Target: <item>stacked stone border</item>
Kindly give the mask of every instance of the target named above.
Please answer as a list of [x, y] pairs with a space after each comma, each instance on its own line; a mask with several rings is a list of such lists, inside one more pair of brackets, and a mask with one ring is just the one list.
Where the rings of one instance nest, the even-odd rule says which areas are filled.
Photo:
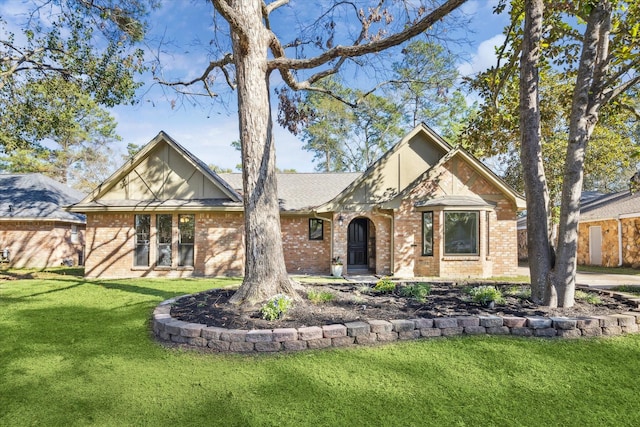
[[[269, 352], [292, 351], [384, 343], [400, 340], [467, 335], [507, 335], [529, 337], [548, 337], [571, 338], [607, 336], [636, 333], [640, 332], [640, 312], [627, 312], [613, 315], [571, 318], [567, 317], [549, 317], [471, 316], [385, 320], [373, 320], [297, 328], [247, 330], [229, 329], [186, 322], [170, 317], [171, 304], [188, 295], [164, 301], [157, 306], [153, 313], [152, 325], [154, 335], [161, 341], [221, 352]], [[625, 298], [625, 294], [617, 294], [616, 297]], [[636, 303], [640, 303], [639, 299], [630, 299]]]

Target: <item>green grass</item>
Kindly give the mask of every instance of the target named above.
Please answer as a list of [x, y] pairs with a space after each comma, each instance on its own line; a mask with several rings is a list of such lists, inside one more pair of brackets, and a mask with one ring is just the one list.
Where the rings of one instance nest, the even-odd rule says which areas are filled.
[[640, 286], [636, 285], [619, 285], [621, 286], [616, 286], [611, 288], [610, 290], [628, 293], [636, 295], [640, 295]]
[[627, 267], [607, 267], [591, 265], [580, 265], [576, 267], [578, 272], [587, 272], [606, 274], [613, 274], [636, 275], [640, 275], [640, 270]]
[[465, 337], [395, 343], [391, 345], [256, 356], [197, 353], [163, 348], [152, 340], [148, 323], [154, 307], [164, 299], [213, 287], [234, 284], [238, 280], [135, 280], [87, 281], [71, 275], [32, 280], [0, 280], [0, 426], [110, 426], [133, 425], [166, 426], [339, 426], [384, 425], [421, 426], [531, 426], [535, 425], [598, 426], [640, 425], [637, 397], [640, 392], [640, 382], [635, 380], [640, 369], [640, 336], [581, 340], [550, 340], [503, 337]]

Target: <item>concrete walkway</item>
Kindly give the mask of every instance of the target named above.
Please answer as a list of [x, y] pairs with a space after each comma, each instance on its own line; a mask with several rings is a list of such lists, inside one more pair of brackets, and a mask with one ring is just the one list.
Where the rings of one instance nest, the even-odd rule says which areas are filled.
[[[613, 274], [609, 274], [590, 272], [578, 272], [576, 275], [576, 284], [586, 286], [604, 288], [625, 285], [635, 285], [640, 286], [640, 275]], [[520, 266], [517, 273], [518, 275], [529, 276], [529, 268], [525, 266]]]

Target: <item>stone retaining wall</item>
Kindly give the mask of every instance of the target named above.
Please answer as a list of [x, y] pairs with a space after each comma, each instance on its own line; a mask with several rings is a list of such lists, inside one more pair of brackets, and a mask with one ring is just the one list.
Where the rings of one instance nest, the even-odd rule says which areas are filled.
[[639, 332], [640, 312], [630, 312], [613, 315], [577, 318], [555, 317], [515, 317], [477, 316], [405, 319], [399, 320], [371, 320], [321, 326], [259, 330], [235, 330], [185, 322], [172, 318], [170, 314], [171, 306], [177, 299], [171, 299], [161, 303], [153, 313], [153, 331], [158, 340], [225, 352], [272, 352], [339, 347], [424, 338], [460, 335], [503, 335], [570, 338], [619, 335]]

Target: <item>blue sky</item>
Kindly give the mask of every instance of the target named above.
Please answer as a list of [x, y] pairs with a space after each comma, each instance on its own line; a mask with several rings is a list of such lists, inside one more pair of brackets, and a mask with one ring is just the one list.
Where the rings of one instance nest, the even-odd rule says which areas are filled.
[[[182, 103], [172, 90], [153, 85], [152, 77], [148, 74], [143, 77], [145, 85], [139, 90], [140, 102], [132, 106], [119, 106], [110, 110], [118, 123], [117, 131], [123, 139], [120, 145], [122, 151], [128, 143], [145, 144], [163, 130], [205, 162], [228, 168], [234, 168], [240, 161], [240, 156], [229, 144], [239, 136], [235, 99], [228, 99], [227, 106], [222, 106], [211, 100], [204, 100], [194, 107], [187, 102]], [[148, 58], [159, 52], [153, 48], [160, 38], [171, 45], [172, 54], [161, 53], [161, 64], [167, 77], [191, 78], [202, 72], [209, 59], [203, 54], [194, 54], [199, 44], [206, 43], [212, 38], [213, 24], [210, 3], [205, 1], [181, 0], [164, 0], [163, 6], [152, 14], [149, 34], [154, 41], [149, 44]], [[506, 23], [506, 16], [497, 16], [491, 13], [497, 0], [472, 0], [463, 6], [463, 12], [471, 18], [467, 38], [471, 40], [470, 45], [460, 47], [465, 58], [458, 64], [461, 74], [466, 75], [482, 70], [494, 63], [494, 46], [500, 44], [503, 39], [501, 32]], [[310, 172], [314, 170], [311, 153], [302, 150], [303, 143], [275, 123], [276, 153], [277, 167], [284, 169], [294, 168], [299, 172]], [[1, 0], [0, 5], [0, 15], [11, 23], [10, 15], [26, 7], [22, 0]], [[291, 0], [294, 6], [311, 4], [306, 0]], [[173, 108], [171, 100], [179, 100]]]

